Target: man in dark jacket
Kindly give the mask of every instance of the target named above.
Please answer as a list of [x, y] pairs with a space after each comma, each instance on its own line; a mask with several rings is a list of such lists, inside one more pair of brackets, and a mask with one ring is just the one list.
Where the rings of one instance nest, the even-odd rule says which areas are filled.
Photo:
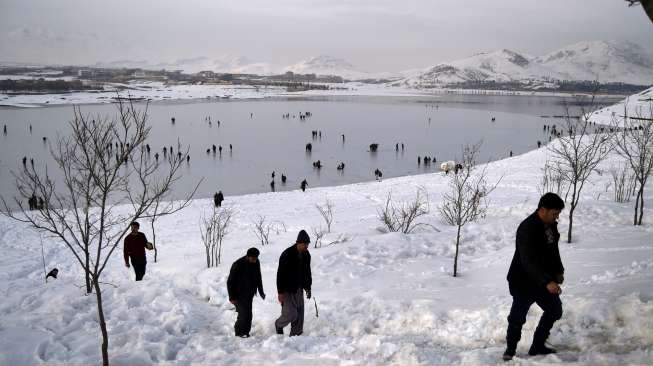
[[140, 226], [138, 222], [134, 221], [130, 225], [131, 232], [125, 237], [124, 241], [123, 252], [125, 264], [128, 269], [130, 266], [129, 260], [134, 268], [136, 281], [141, 281], [146, 271], [146, 264], [147, 262], [145, 249], [152, 249], [152, 244], [148, 242], [146, 237], [143, 233], [138, 231]]
[[214, 203], [216, 207], [221, 207], [221, 204], [224, 199], [223, 193], [220, 191], [214, 194]]
[[526, 316], [530, 307], [534, 303], [541, 307], [544, 312], [535, 331], [529, 355], [548, 354], [557, 352], [545, 346], [545, 342], [554, 323], [562, 317], [562, 304], [559, 296], [562, 291], [560, 287], [564, 279], [564, 268], [561, 262], [558, 245], [560, 235], [557, 229], [557, 219], [564, 206], [563, 200], [557, 195], [553, 193], [547, 193], [540, 198], [537, 210], [522, 222], [517, 229], [516, 238], [516, 248], [508, 274], [509, 291], [513, 298], [512, 306], [508, 317], [507, 342], [507, 348], [503, 356], [504, 361], [511, 360], [515, 354], [517, 344], [521, 337], [521, 329], [526, 320]]
[[252, 306], [253, 298], [257, 290], [261, 298], [265, 300], [265, 295], [262, 284], [259, 258], [259, 250], [255, 248], [249, 248], [245, 256], [235, 261], [232, 265], [227, 282], [229, 301], [236, 306], [236, 310], [238, 314], [234, 327], [236, 336], [245, 338], [249, 337], [252, 319]]
[[305, 289], [307, 299], [311, 299], [311, 292], [312, 280], [310, 263], [311, 257], [307, 247], [311, 240], [305, 230], [301, 230], [298, 235], [296, 243], [291, 246], [282, 252], [279, 261], [279, 265], [277, 273], [277, 285], [278, 299], [282, 306], [282, 312], [280, 317], [276, 320], [275, 325], [277, 334], [283, 334], [283, 328], [289, 324], [291, 324], [290, 336], [297, 336], [303, 334], [304, 312], [304, 301], [303, 297]]

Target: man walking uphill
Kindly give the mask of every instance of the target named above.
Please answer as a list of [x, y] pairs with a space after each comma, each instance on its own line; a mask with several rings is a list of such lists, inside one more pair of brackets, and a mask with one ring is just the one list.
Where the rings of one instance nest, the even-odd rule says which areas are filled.
[[531, 305], [535, 302], [544, 311], [534, 334], [532, 344], [528, 353], [532, 356], [556, 353], [554, 349], [549, 348], [544, 344], [554, 323], [562, 317], [562, 304], [559, 296], [562, 291], [560, 287], [564, 279], [564, 268], [561, 262], [558, 246], [558, 242], [560, 235], [557, 229], [557, 220], [561, 211], [564, 207], [564, 202], [559, 196], [553, 193], [546, 193], [540, 199], [537, 210], [523, 221], [518, 227], [516, 235], [516, 248], [508, 274], [509, 289], [513, 299], [512, 306], [508, 318], [507, 339], [507, 347], [503, 357], [504, 361], [511, 360], [515, 354], [516, 348], [521, 336], [521, 329], [526, 320], [527, 313]]
[[140, 224], [135, 221], [130, 224], [130, 233], [125, 237], [124, 242], [123, 251], [125, 266], [129, 268], [131, 258], [131, 264], [134, 268], [136, 281], [141, 281], [146, 271], [146, 262], [147, 264], [145, 249], [152, 249], [152, 244], [148, 242], [145, 235], [139, 231]]
[[236, 336], [245, 338], [249, 337], [252, 319], [252, 302], [257, 290], [262, 299], [265, 300], [265, 294], [263, 290], [259, 258], [259, 250], [255, 248], [249, 248], [245, 256], [235, 261], [232, 265], [227, 282], [229, 301], [236, 306], [236, 310], [238, 314], [234, 328]]
[[290, 336], [297, 336], [303, 334], [304, 312], [304, 301], [303, 297], [305, 289], [307, 299], [311, 299], [311, 292], [312, 280], [310, 263], [311, 257], [307, 247], [311, 240], [305, 230], [301, 230], [298, 235], [296, 243], [282, 252], [279, 261], [279, 265], [277, 273], [277, 285], [278, 299], [282, 306], [282, 312], [280, 317], [276, 320], [275, 325], [277, 334], [283, 334], [283, 328], [289, 324], [291, 324]]

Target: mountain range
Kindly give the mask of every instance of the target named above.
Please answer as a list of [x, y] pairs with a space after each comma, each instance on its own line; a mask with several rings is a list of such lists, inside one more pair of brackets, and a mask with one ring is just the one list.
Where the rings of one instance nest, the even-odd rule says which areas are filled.
[[533, 56], [505, 49], [487, 53], [481, 53], [464, 59], [437, 64], [416, 75], [404, 79], [394, 84], [417, 86], [445, 85], [455, 83], [487, 81], [504, 82], [532, 82], [547, 83], [565, 80], [574, 81], [597, 81], [602, 83], [617, 82], [639, 85], [653, 85], [653, 53], [632, 42], [592, 41], [573, 44], [542, 56]]
[[466, 58], [447, 62], [442, 62], [426, 68], [396, 72], [374, 73], [363, 71], [344, 59], [323, 55], [312, 57], [284, 67], [274, 66], [269, 62], [254, 61], [245, 57], [229, 55], [217, 58], [199, 57], [180, 59], [170, 62], [153, 63], [143, 60], [121, 60], [98, 63], [89, 66], [114, 68], [121, 67], [151, 69], [181, 70], [191, 73], [208, 70], [216, 72], [267, 75], [283, 73], [289, 71], [302, 74], [336, 75], [348, 80], [377, 80], [389, 81], [389, 85], [415, 87], [437, 87], [460, 83], [497, 82], [503, 83], [511, 82], [540, 85], [555, 84], [561, 81], [598, 81], [602, 83], [618, 82], [639, 85], [653, 85], [653, 52], [631, 42], [601, 41], [586, 41], [570, 45], [541, 56], [534, 56], [506, 49], [476, 54]]

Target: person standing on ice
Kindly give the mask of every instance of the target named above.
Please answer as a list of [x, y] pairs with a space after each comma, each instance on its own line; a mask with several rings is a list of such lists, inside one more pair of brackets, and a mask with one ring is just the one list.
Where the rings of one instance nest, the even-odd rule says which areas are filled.
[[214, 203], [216, 207], [221, 207], [221, 203], [224, 201], [224, 197], [222, 192], [220, 191], [214, 194]]
[[311, 274], [311, 256], [308, 250], [308, 246], [310, 242], [310, 236], [302, 229], [299, 233], [295, 244], [283, 251], [279, 259], [279, 264], [277, 274], [277, 284], [278, 300], [282, 306], [282, 311], [281, 315], [275, 322], [275, 326], [277, 334], [283, 334], [283, 328], [289, 324], [291, 324], [290, 336], [297, 336], [303, 334], [304, 312], [304, 301], [303, 296], [305, 290], [307, 299], [311, 298], [312, 275]]
[[147, 262], [145, 249], [152, 250], [152, 244], [148, 242], [145, 234], [139, 231], [140, 224], [134, 220], [130, 225], [131, 232], [125, 237], [124, 242], [123, 250], [125, 265], [128, 269], [130, 266], [130, 258], [135, 274], [135, 281], [141, 281], [146, 271], [146, 264]]
[[252, 317], [252, 306], [253, 298], [258, 290], [261, 299], [265, 300], [265, 295], [262, 284], [262, 280], [260, 268], [260, 263], [258, 259], [260, 253], [258, 249], [254, 248], [247, 249], [245, 256], [235, 261], [232, 265], [227, 281], [229, 300], [236, 308], [238, 315], [234, 327], [236, 337], [246, 338], [250, 336]]
[[506, 340], [508, 345], [502, 359], [508, 361], [514, 357], [517, 345], [521, 337], [521, 329], [526, 320], [527, 313], [532, 304], [536, 303], [544, 312], [534, 333], [532, 344], [528, 353], [532, 356], [556, 353], [554, 349], [549, 348], [545, 344], [554, 323], [562, 317], [562, 306], [560, 295], [562, 291], [560, 286], [564, 279], [564, 271], [559, 252], [558, 243], [560, 235], [557, 228], [557, 220], [560, 213], [564, 208], [564, 201], [556, 194], [550, 192], [543, 195], [539, 201], [537, 210], [523, 221], [518, 227], [516, 235], [516, 248], [507, 277], [510, 293], [513, 298], [512, 306], [508, 318], [508, 324]]

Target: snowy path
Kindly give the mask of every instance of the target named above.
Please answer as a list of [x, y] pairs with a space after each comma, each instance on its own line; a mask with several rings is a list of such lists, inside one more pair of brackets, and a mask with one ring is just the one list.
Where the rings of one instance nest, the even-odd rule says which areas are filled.
[[[150, 255], [147, 274], [143, 283], [133, 283], [133, 273], [124, 267], [120, 251], [112, 259], [104, 279], [118, 287], [104, 285], [105, 306], [110, 336], [110, 353], [113, 365], [259, 365], [263, 364], [304, 365], [477, 365], [500, 364], [510, 301], [505, 277], [514, 249], [514, 232], [519, 222], [533, 211], [539, 196], [536, 187], [546, 156], [545, 148], [490, 164], [490, 180], [505, 176], [491, 198], [492, 202], [487, 218], [464, 228], [461, 248], [460, 277], [452, 278], [454, 228], [443, 225], [436, 210], [447, 179], [439, 173], [337, 187], [227, 197], [225, 204], [237, 211], [232, 232], [226, 239], [223, 265], [207, 271], [199, 231], [200, 214], [211, 207], [209, 200], [198, 200], [182, 213], [162, 219], [158, 226], [160, 261], [155, 263]], [[540, 310], [532, 308], [514, 364], [560, 364], [591, 365], [652, 364], [653, 339], [653, 194], [647, 192], [644, 227], [631, 227], [632, 205], [614, 203], [604, 189], [611, 177], [595, 175], [585, 191], [576, 217], [574, 244], [559, 244], [567, 274], [562, 296], [564, 316], [555, 326], [549, 342], [561, 351], [557, 356], [525, 356]], [[0, 297], [0, 365], [99, 365], [99, 342], [95, 298], [82, 295], [83, 276], [66, 250], [52, 239], [44, 239], [48, 268], [59, 267], [60, 279], [43, 284], [39, 234], [0, 216]], [[274, 335], [273, 322], [281, 310], [276, 300], [275, 275], [278, 256], [295, 238], [299, 229], [320, 225], [321, 219], [314, 205], [328, 198], [335, 204], [335, 221], [327, 242], [343, 236], [346, 241], [311, 251], [313, 256], [314, 295], [318, 301], [320, 318], [316, 318], [313, 302], [306, 302], [305, 336], [291, 338]], [[255, 298], [252, 338], [238, 340], [231, 335], [235, 313], [227, 300], [225, 281], [231, 263], [257, 241], [249, 226], [258, 213], [283, 222], [288, 230], [272, 234], [270, 246], [259, 246], [267, 300]], [[376, 212], [390, 190], [396, 199], [409, 200], [418, 186], [428, 190], [432, 211], [425, 220], [440, 230], [425, 229], [409, 235], [380, 232]], [[566, 232], [566, 217], [561, 217], [560, 232]]]

